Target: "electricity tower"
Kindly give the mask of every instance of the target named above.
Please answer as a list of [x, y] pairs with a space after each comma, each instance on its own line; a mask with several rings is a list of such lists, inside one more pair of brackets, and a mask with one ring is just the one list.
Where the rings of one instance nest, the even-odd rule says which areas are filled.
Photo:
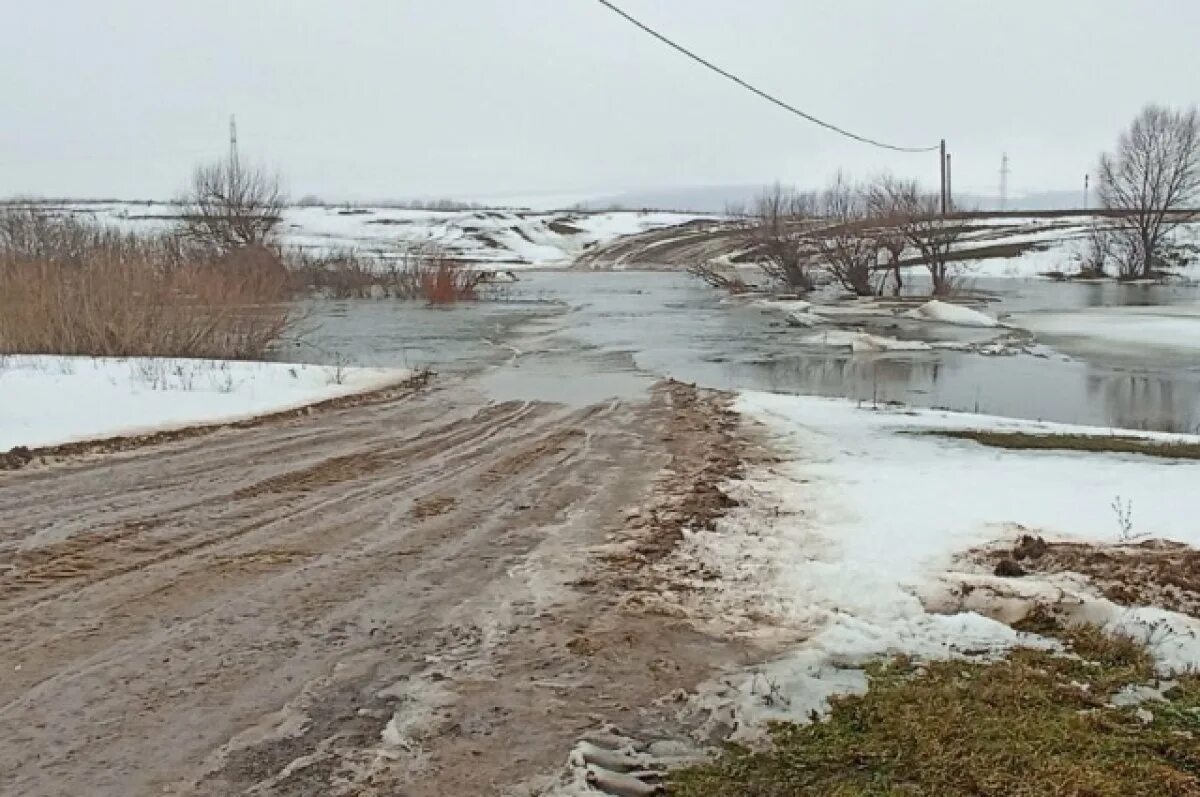
[[1008, 180], [1010, 172], [1009, 157], [1005, 152], [1002, 157], [1000, 172], [999, 209], [1004, 212], [1007, 208], [1008, 190]]
[[236, 170], [239, 163], [237, 134], [236, 119], [234, 115], [230, 115], [229, 132], [230, 137], [229, 142], [229, 156], [231, 168]]

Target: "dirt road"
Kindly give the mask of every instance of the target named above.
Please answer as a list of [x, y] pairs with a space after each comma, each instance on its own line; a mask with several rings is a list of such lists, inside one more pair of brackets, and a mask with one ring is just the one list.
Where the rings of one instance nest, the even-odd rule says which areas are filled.
[[[676, 384], [659, 386], [645, 402], [614, 402], [578, 409], [539, 403], [489, 403], [466, 383], [454, 381], [404, 398], [0, 475], [0, 793], [8, 795], [327, 794], [469, 795], [495, 793], [559, 766], [575, 738], [604, 719], [631, 725], [647, 721], [638, 707], [705, 677], [736, 653], [670, 619], [622, 609], [622, 582], [594, 546], [641, 535], [640, 549], [659, 556], [697, 494], [703, 500], [733, 463], [731, 426], [718, 401]], [[664, 505], [677, 507], [667, 518], [630, 529], [631, 507]]]
[[573, 268], [586, 270], [639, 269], [682, 269], [701, 264], [722, 256], [736, 253], [745, 248], [744, 233], [733, 224], [705, 221], [685, 224], [622, 237], [612, 242], [589, 249], [576, 259]]

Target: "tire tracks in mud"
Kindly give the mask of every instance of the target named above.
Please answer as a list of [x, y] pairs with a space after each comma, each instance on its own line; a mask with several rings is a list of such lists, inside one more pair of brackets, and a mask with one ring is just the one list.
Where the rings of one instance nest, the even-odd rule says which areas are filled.
[[735, 253], [745, 248], [744, 231], [732, 224], [709, 221], [697, 221], [622, 237], [612, 242], [595, 247], [584, 252], [576, 260], [571, 268], [586, 270], [607, 270], [633, 268], [655, 268], [683, 270], [697, 264]]
[[[571, 587], [608, 570], [593, 551], [626, 528], [628, 507], [646, 503], [674, 456], [671, 439], [711, 449], [715, 425], [696, 422], [717, 407], [682, 386], [657, 389], [647, 402], [611, 402], [580, 409], [534, 402], [488, 403], [467, 382], [384, 401], [169, 441], [143, 448], [0, 475], [0, 663], [0, 791], [27, 794], [386, 794], [475, 794], [557, 764], [596, 712], [623, 714], [711, 671], [729, 652], [685, 628], [664, 627], [662, 618], [623, 615], [614, 592]], [[513, 756], [511, 739], [522, 738], [521, 755]]]
[[[375, 470], [410, 459], [419, 461], [435, 451], [451, 462], [456, 451], [472, 448], [524, 420], [533, 406], [514, 403], [487, 407], [467, 422], [457, 420], [399, 442], [385, 454], [379, 446], [331, 457], [287, 470], [286, 459], [279, 458], [284, 470], [246, 487], [216, 490], [212, 495], [175, 506], [170, 512], [136, 516], [98, 530], [75, 530], [62, 541], [39, 546], [27, 552], [17, 551], [6, 562], [10, 572], [0, 575], [0, 595], [19, 592], [32, 568], [42, 571], [64, 563], [64, 579], [74, 575], [91, 575], [94, 580], [119, 575], [256, 531], [265, 524], [291, 518], [291, 513], [312, 510], [301, 501], [283, 500], [271, 508], [285, 514], [274, 516], [262, 514], [255, 522], [209, 536], [190, 533], [187, 543], [179, 543], [170, 538], [150, 539], [147, 533], [181, 526], [190, 514], [230, 506], [263, 496], [313, 493], [317, 488], [368, 476]], [[119, 563], [108, 573], [96, 568], [72, 568], [69, 563], [82, 556]], [[154, 504], [157, 497], [141, 497], [131, 508], [140, 513], [146, 503]], [[145, 559], [130, 561], [128, 554], [150, 553]], [[215, 457], [229, 456], [231, 452], [211, 452]], [[353, 494], [341, 498], [358, 499], [366, 496]]]

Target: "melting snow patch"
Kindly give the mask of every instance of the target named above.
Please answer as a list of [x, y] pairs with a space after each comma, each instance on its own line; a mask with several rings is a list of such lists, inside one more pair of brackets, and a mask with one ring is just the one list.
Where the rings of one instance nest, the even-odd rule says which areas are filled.
[[927, 351], [933, 348], [929, 343], [923, 341], [905, 340], [858, 331], [839, 329], [832, 329], [804, 337], [802, 343], [831, 348], [848, 348], [854, 352], [915, 351]]
[[1165, 677], [1191, 673], [1200, 673], [1200, 620], [1189, 616], [1155, 607], [1118, 608], [1113, 618], [1102, 627], [1108, 633], [1127, 637], [1145, 646], [1155, 661], [1159, 674]]
[[756, 669], [729, 675], [704, 685], [690, 704], [707, 738], [751, 739], [768, 720], [805, 721], [826, 711], [830, 696], [866, 689], [863, 664], [899, 653], [920, 659], [1000, 656], [1017, 645], [1059, 649], [1055, 641], [1015, 632], [1009, 624], [1040, 604], [1066, 605], [1074, 622], [1087, 622], [1145, 643], [1163, 675], [1200, 669], [1200, 621], [1160, 609], [1118, 607], [1080, 584], [948, 573], [957, 555], [1012, 532], [1018, 523], [1050, 536], [1118, 542], [1118, 531], [1106, 499], [1083, 503], [1071, 497], [1136, 492], [1140, 526], [1148, 534], [1196, 544], [1200, 537], [1190, 519], [1200, 512], [1200, 498], [1194, 490], [1200, 464], [1096, 453], [993, 450], [976, 444], [910, 434], [919, 430], [987, 428], [1041, 432], [1079, 432], [1080, 428], [929, 411], [876, 412], [837, 400], [743, 392], [737, 406], [743, 414], [763, 422], [776, 439], [784, 462], [759, 468], [727, 488], [739, 503], [712, 529], [689, 532], [675, 551], [675, 572], [697, 575], [663, 598], [711, 632], [790, 646], [790, 652]]
[[280, 411], [400, 383], [411, 376], [411, 371], [400, 369], [338, 367], [276, 363], [162, 358], [102, 358], [16, 355], [0, 358], [0, 452], [16, 446], [34, 447], [198, 424], [226, 422]]
[[971, 308], [936, 300], [932, 300], [902, 314], [905, 317], [914, 319], [961, 326], [974, 327], [995, 327], [1000, 325], [997, 319]]

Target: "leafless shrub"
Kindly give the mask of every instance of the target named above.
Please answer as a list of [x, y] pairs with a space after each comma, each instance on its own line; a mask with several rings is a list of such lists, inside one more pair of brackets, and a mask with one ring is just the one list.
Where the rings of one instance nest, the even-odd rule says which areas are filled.
[[189, 188], [180, 201], [183, 208], [183, 231], [189, 239], [224, 252], [248, 246], [271, 245], [274, 232], [281, 219], [286, 202], [278, 177], [260, 167], [244, 164], [233, 157], [200, 165], [195, 169]]
[[754, 202], [742, 224], [742, 238], [749, 251], [750, 256], [757, 260], [768, 276], [791, 290], [806, 291], [814, 288], [812, 251], [808, 236], [815, 215], [816, 199], [812, 193], [801, 193], [776, 183], [761, 194]]
[[1091, 277], [1101, 277], [1105, 276], [1108, 265], [1115, 260], [1118, 248], [1117, 236], [1113, 232], [1112, 228], [1102, 221], [1096, 220], [1089, 226], [1081, 267], [1081, 275]]
[[478, 299], [481, 288], [491, 276], [489, 272], [469, 268], [437, 251], [417, 247], [396, 252], [363, 253], [352, 250], [343, 250], [320, 254], [296, 250], [286, 253], [292, 289], [297, 292], [316, 293], [334, 299], [386, 298], [407, 299], [425, 299], [434, 304], [444, 304]]
[[1118, 528], [1118, 537], [1122, 543], [1129, 543], [1147, 535], [1135, 533], [1133, 529], [1132, 508], [1132, 499], [1123, 500], [1118, 494], [1110, 505], [1114, 512]]
[[727, 273], [714, 263], [701, 263], [689, 267], [688, 272], [704, 281], [713, 287], [729, 291], [731, 293], [742, 293], [749, 289], [746, 283], [739, 275]]
[[443, 257], [419, 263], [420, 275], [421, 296], [433, 305], [445, 305], [463, 301], [472, 301], [478, 298], [478, 288], [485, 280], [487, 276], [484, 272], [465, 268], [459, 262]]
[[1099, 166], [1099, 195], [1104, 208], [1114, 211], [1112, 231], [1117, 245], [1110, 254], [1117, 262], [1119, 274], [1124, 277], [1151, 277], [1164, 259], [1171, 231], [1180, 224], [1195, 217], [1194, 206], [1200, 195], [1200, 118], [1195, 107], [1185, 110], [1174, 110], [1154, 104], [1145, 107], [1119, 138], [1115, 152], [1102, 155]]

